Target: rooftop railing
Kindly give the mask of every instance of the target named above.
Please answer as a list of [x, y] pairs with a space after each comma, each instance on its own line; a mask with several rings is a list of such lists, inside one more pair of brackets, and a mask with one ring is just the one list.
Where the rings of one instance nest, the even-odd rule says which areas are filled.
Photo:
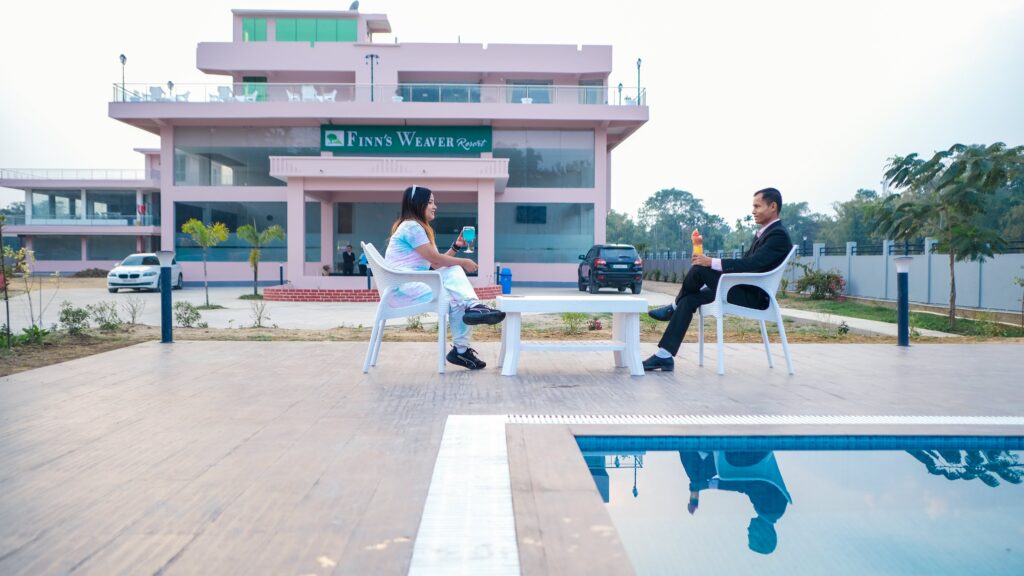
[[149, 215], [142, 215], [107, 213], [90, 215], [84, 218], [78, 216], [63, 214], [33, 214], [30, 222], [27, 223], [25, 214], [6, 215], [6, 225], [61, 226], [160, 226], [160, 217]]
[[145, 170], [137, 169], [0, 169], [0, 180], [147, 180]]
[[381, 84], [370, 85], [335, 83], [240, 83], [228, 84], [173, 84], [163, 85], [141, 84], [113, 84], [112, 102], [143, 103], [206, 103], [210, 102], [233, 103], [289, 102], [294, 103], [325, 102], [357, 102], [480, 103], [598, 105], [629, 106], [646, 106], [646, 89], [606, 87], [602, 86], [574, 86], [519, 84], [488, 85], [482, 84], [404, 83], [395, 85]]

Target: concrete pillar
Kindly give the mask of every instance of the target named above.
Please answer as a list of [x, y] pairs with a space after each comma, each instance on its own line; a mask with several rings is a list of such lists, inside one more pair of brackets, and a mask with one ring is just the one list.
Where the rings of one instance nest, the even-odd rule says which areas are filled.
[[825, 247], [825, 243], [814, 243], [812, 246], [812, 257], [813, 267], [816, 269], [820, 269], [820, 264], [821, 252]]
[[33, 191], [30, 189], [25, 191], [25, 224], [28, 225], [32, 223], [32, 197]]
[[305, 233], [305, 203], [304, 182], [302, 178], [290, 179], [287, 186], [287, 264], [286, 268], [287, 280], [295, 286], [300, 286], [304, 275]]
[[924, 252], [926, 263], [927, 276], [926, 283], [927, 288], [926, 303], [931, 304], [932, 300], [932, 251], [936, 240], [931, 238], [924, 238]]
[[87, 236], [82, 236], [81, 238], [80, 255], [80, 259], [83, 264], [84, 265], [87, 260], [88, 255], [87, 248]]
[[80, 189], [81, 207], [81, 213], [78, 215], [78, 219], [85, 220], [87, 212], [87, 195], [85, 189]]
[[495, 276], [495, 187], [493, 179], [478, 180], [478, 220], [477, 225], [478, 245], [479, 285], [494, 285], [498, 280]]
[[137, 225], [142, 225], [145, 220], [145, 214], [140, 213], [140, 206], [144, 206], [144, 201], [143, 192], [137, 189], [136, 192], [135, 206], [136, 208], [136, 217], [135, 221]]
[[[333, 216], [334, 208], [334, 204], [332, 200], [329, 199], [320, 201], [320, 225], [321, 229], [320, 236], [321, 254], [320, 259], [321, 269], [323, 265], [328, 265], [330, 270], [334, 270], [334, 252], [333, 239], [334, 221]], [[358, 247], [354, 246], [355, 249], [361, 249]]]
[[847, 268], [846, 273], [846, 294], [851, 295], [852, 279], [851, 277], [852, 273], [852, 259], [856, 252], [857, 242], [848, 241], [846, 244]]
[[160, 155], [161, 159], [161, 166], [169, 166], [171, 169], [161, 169], [160, 176], [160, 182], [161, 222], [160, 226], [161, 238], [160, 245], [162, 250], [175, 251], [174, 241], [175, 229], [175, 216], [173, 202], [170, 192], [173, 185], [174, 169], [174, 161], [173, 126], [163, 126], [160, 131], [161, 141]]
[[883, 280], [884, 284], [883, 293], [883, 298], [888, 300], [888, 282], [890, 266], [889, 260], [890, 260], [889, 256], [894, 242], [893, 240], [883, 240], [882, 251], [882, 264], [884, 268]]

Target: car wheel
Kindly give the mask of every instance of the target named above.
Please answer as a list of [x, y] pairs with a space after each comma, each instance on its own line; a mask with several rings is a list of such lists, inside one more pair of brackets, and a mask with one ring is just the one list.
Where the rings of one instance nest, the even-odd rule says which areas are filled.
[[174, 289], [179, 290], [183, 289], [183, 275], [179, 273], [177, 280], [177, 282], [174, 288]]
[[585, 280], [580, 276], [578, 274], [578, 287], [579, 291], [584, 292], [587, 290], [587, 284]]
[[642, 282], [638, 282], [631, 285], [631, 289], [633, 294], [640, 294], [642, 289]]
[[595, 278], [591, 277], [589, 280], [588, 285], [589, 293], [593, 294], [597, 294], [600, 288], [598, 283]]
[[108, 292], [111, 293], [116, 293], [118, 292], [118, 288], [108, 288]]

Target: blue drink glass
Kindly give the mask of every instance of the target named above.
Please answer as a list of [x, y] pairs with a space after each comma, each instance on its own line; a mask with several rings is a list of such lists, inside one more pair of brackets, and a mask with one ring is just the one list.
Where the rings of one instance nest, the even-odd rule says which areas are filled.
[[467, 253], [473, 253], [474, 251], [473, 247], [476, 237], [476, 232], [475, 227], [471, 226], [465, 226], [462, 231], [462, 236], [463, 240], [467, 243], [468, 247], [465, 251]]

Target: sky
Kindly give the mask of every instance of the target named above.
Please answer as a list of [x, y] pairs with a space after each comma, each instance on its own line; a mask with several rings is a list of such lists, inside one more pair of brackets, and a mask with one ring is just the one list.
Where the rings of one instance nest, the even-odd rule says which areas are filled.
[[[958, 143], [1024, 142], [1024, 0], [974, 0], [968, 3], [943, 0], [771, 1], [697, 1], [519, 0], [510, 3], [473, 0], [361, 0], [361, 12], [388, 14], [394, 35], [377, 35], [374, 41], [505, 43], [597, 44], [613, 46], [613, 69], [608, 85], [637, 86], [637, 58], [641, 58], [640, 81], [648, 93], [650, 121], [612, 153], [612, 209], [634, 214], [646, 198], [664, 187], [685, 190], [704, 200], [706, 209], [732, 222], [748, 213], [752, 192], [770, 185], [782, 190], [784, 202], [807, 201], [814, 212], [832, 213], [831, 204], [851, 198], [858, 188], [879, 189], [887, 158], [916, 152], [925, 156]], [[175, 2], [25, 0], [5, 3], [0, 47], [6, 76], [0, 94], [0, 168], [142, 168], [141, 157], [133, 148], [158, 146], [157, 137], [107, 118], [107, 103], [122, 72], [118, 54], [127, 55], [127, 83], [180, 84], [211, 81], [195, 68], [195, 47], [201, 41], [231, 41], [231, 8], [348, 9], [349, 0], [179, 0]], [[0, 206], [23, 198], [22, 192], [0, 188]]]

